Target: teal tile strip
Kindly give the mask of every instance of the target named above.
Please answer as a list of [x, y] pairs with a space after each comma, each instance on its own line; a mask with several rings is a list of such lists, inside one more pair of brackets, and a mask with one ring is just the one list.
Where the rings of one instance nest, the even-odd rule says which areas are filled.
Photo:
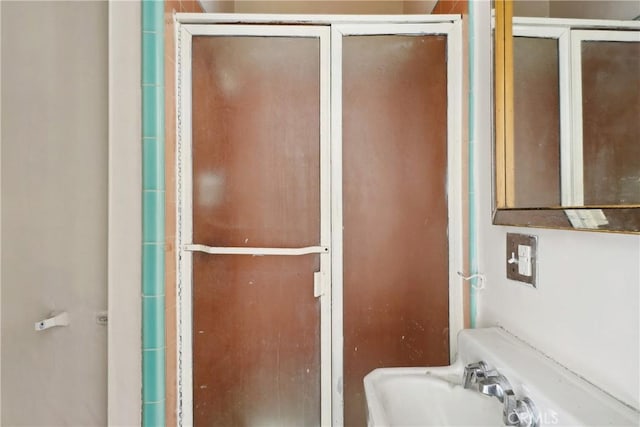
[[[475, 14], [477, 5], [475, 1], [469, 1], [468, 8], [469, 21], [468, 36], [468, 50], [469, 54], [468, 63], [469, 89], [468, 112], [468, 133], [469, 137], [468, 150], [468, 218], [469, 224], [468, 229], [469, 253], [469, 275], [476, 274], [478, 270], [477, 249], [476, 187], [475, 170], [476, 145], [475, 140], [476, 135], [475, 116], [475, 75], [474, 70], [476, 53], [474, 48], [475, 34]], [[469, 305], [470, 327], [474, 329], [476, 325], [477, 309], [477, 294], [476, 287], [478, 284], [478, 278], [474, 277], [469, 282]]]
[[143, 172], [142, 217], [143, 239], [142, 264], [142, 388], [142, 426], [147, 427], [159, 427], [165, 425], [165, 305], [164, 282], [165, 240], [164, 227], [165, 223], [164, 138], [164, 0], [142, 0], [142, 32], [141, 36], [142, 50], [142, 132]]

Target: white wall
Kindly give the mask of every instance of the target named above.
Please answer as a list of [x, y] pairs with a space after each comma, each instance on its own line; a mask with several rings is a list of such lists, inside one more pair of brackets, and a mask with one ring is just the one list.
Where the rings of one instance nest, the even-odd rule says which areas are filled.
[[[478, 311], [478, 327], [500, 325], [536, 347], [560, 363], [634, 407], [640, 407], [640, 350], [640, 236], [495, 226], [491, 224], [491, 163], [490, 85], [480, 85], [476, 94], [478, 113], [476, 117], [477, 129], [474, 139], [478, 155], [477, 172], [479, 215], [479, 270], [487, 276], [486, 289], [479, 292]], [[539, 273], [537, 290], [506, 279], [505, 241], [507, 232], [522, 232], [539, 236]], [[482, 18], [476, 25], [476, 64], [474, 70], [480, 82], [488, 82], [490, 78], [489, 50], [490, 46], [488, 2], [476, 2]]]
[[[107, 400], [107, 328], [96, 323], [95, 312], [107, 309], [107, 133], [108, 10], [105, 2], [3, 2], [1, 6], [2, 78], [2, 190], [2, 273], [1, 284], [2, 317], [1, 321], [2, 425], [107, 425]], [[67, 310], [72, 318], [70, 327], [38, 332], [34, 331], [34, 323], [52, 310]]]

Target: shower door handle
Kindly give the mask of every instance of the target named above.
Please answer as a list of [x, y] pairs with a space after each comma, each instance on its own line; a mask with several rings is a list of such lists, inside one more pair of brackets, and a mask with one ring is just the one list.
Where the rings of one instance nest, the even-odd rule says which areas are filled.
[[216, 255], [241, 255], [264, 256], [270, 255], [279, 256], [296, 256], [312, 254], [325, 254], [330, 252], [328, 246], [314, 246], [295, 248], [256, 247], [215, 247], [199, 244], [187, 244], [182, 246], [184, 250], [192, 252], [201, 252]]
[[319, 272], [314, 272], [314, 297], [316, 298], [320, 297], [324, 295], [323, 278], [323, 274], [320, 270]]
[[[182, 249], [192, 252], [198, 252], [216, 255], [239, 255], [262, 256], [297, 256], [313, 254], [319, 254], [321, 258], [329, 256], [330, 251], [328, 246], [312, 246], [296, 248], [253, 247], [215, 247], [199, 244], [185, 244]], [[322, 271], [322, 266], [320, 271], [313, 273], [313, 290], [315, 299], [325, 295], [325, 287], [327, 286], [326, 273]]]

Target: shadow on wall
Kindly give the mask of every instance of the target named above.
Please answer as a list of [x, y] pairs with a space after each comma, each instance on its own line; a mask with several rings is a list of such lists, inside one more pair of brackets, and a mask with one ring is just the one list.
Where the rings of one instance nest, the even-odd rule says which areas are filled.
[[[214, 13], [266, 13], [289, 14], [427, 14], [432, 12], [438, 0], [397, 0], [375, 1], [257, 1], [248, 0], [229, 1], [201, 1], [202, 8], [207, 12]], [[465, 3], [452, 0], [443, 3]]]

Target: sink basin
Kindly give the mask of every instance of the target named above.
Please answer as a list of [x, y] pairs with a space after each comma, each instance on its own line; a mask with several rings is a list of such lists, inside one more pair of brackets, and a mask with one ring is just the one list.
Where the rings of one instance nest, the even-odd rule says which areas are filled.
[[494, 427], [502, 424], [502, 406], [498, 400], [474, 391], [465, 389], [459, 384], [463, 369], [457, 366], [444, 367], [430, 370], [423, 368], [395, 368], [374, 370], [365, 379], [365, 388], [369, 410], [369, 419], [377, 422], [372, 425], [389, 426], [489, 426]]
[[461, 385], [464, 367], [471, 363], [482, 361], [506, 377], [517, 399], [529, 398], [534, 403], [538, 413], [536, 421], [538, 426], [639, 426], [640, 412], [627, 404], [623, 403], [581, 377], [565, 368], [501, 328], [462, 330], [458, 336], [458, 354], [454, 364], [442, 367], [382, 368], [374, 370], [365, 377], [364, 384], [367, 406], [369, 427], [416, 426], [503, 426], [502, 405], [497, 398], [483, 395], [477, 391], [465, 389]]

